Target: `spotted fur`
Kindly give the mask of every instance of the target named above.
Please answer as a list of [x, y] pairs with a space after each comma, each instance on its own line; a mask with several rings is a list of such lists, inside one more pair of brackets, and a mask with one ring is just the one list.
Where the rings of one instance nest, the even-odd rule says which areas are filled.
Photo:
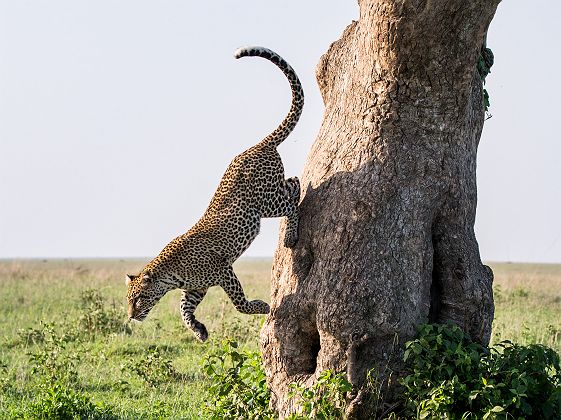
[[217, 285], [223, 288], [239, 312], [265, 314], [269, 312], [269, 305], [261, 300], [248, 301], [231, 265], [247, 249], [259, 232], [261, 218], [286, 216], [287, 222], [284, 245], [292, 248], [298, 240], [298, 204], [300, 197], [300, 185], [297, 177], [284, 180], [284, 170], [280, 156], [276, 148], [285, 140], [294, 128], [301, 114], [304, 98], [301, 85], [296, 74], [286, 61], [269, 49], [258, 47], [239, 48], [235, 53], [235, 57], [256, 56], [265, 58], [279, 67], [288, 79], [292, 92], [292, 104], [288, 114], [279, 126], [259, 143], [234, 158], [225, 173], [207, 209], [199, 221], [186, 233], [174, 239], [137, 276], [127, 275], [129, 318], [141, 321], [145, 319], [149, 312], [164, 294], [171, 290], [179, 288], [183, 293], [180, 306], [181, 314], [186, 326], [191, 329], [200, 341], [204, 341], [209, 337], [206, 327], [194, 317], [194, 311], [205, 295], [209, 287]]

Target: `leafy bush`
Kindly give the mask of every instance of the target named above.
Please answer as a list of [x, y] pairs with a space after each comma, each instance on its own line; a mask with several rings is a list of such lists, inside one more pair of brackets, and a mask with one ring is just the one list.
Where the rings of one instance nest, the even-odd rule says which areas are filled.
[[223, 341], [222, 346], [203, 359], [203, 369], [211, 382], [208, 391], [209, 397], [202, 410], [213, 419], [272, 419], [276, 418], [273, 411], [269, 407], [270, 393], [266, 386], [266, 379], [259, 352], [239, 351], [237, 342], [228, 339]]
[[347, 403], [347, 393], [352, 390], [352, 385], [348, 382], [343, 373], [335, 373], [329, 369], [320, 374], [316, 382], [309, 388], [292, 384], [289, 398], [297, 398], [301, 411], [297, 414], [293, 414], [288, 418], [291, 420], [296, 420], [312, 418], [323, 420], [340, 419], [344, 418], [344, 414]]
[[22, 332], [20, 336], [34, 337], [35, 347], [28, 354], [32, 377], [34, 399], [11, 413], [12, 417], [31, 419], [111, 419], [115, 417], [108, 408], [103, 408], [95, 404], [88, 395], [81, 392], [78, 377], [78, 365], [81, 361], [83, 352], [77, 349], [72, 349], [68, 344], [76, 340], [76, 336], [63, 326], [63, 332], [58, 331], [53, 324], [43, 324], [40, 329], [29, 329]]
[[470, 416], [483, 419], [500, 417], [553, 419], [561, 417], [561, 372], [559, 355], [553, 350], [541, 345], [520, 346], [507, 341], [501, 342], [489, 350], [474, 342], [456, 326], [444, 325], [424, 325], [420, 331], [419, 338], [406, 344], [404, 359], [411, 373], [403, 379], [406, 415], [421, 418], [466, 418]]
[[164, 357], [158, 347], [153, 347], [149, 349], [147, 354], [140, 359], [134, 361], [132, 360], [127, 362], [121, 366], [121, 370], [127, 370], [135, 373], [149, 385], [155, 387], [170, 380], [176, 380], [182, 378], [182, 375], [176, 371], [172, 364], [171, 360]]
[[114, 418], [108, 410], [100, 407], [92, 402], [88, 396], [77, 392], [59, 383], [55, 383], [50, 386], [44, 384], [39, 387], [39, 393], [34, 402], [24, 409], [21, 415], [23, 418], [36, 419], [107, 419]]
[[75, 351], [67, 351], [67, 345], [69, 341], [73, 340], [73, 337], [65, 333], [60, 333], [55, 330], [53, 324], [44, 324], [41, 330], [37, 330], [39, 335], [43, 337], [42, 341], [36, 349], [28, 354], [33, 374], [37, 376], [42, 380], [47, 382], [62, 381], [74, 383], [78, 381], [77, 365], [80, 359], [80, 354]]
[[[272, 419], [276, 418], [275, 412], [269, 407], [270, 393], [266, 385], [266, 378], [259, 353], [239, 350], [237, 342], [231, 339], [226, 339], [218, 349], [206, 356], [203, 360], [203, 369], [211, 382], [208, 388], [209, 397], [203, 410], [212, 419]], [[301, 409], [300, 414], [294, 414], [288, 418], [294, 420], [311, 418], [320, 419], [334, 419], [343, 418], [346, 402], [346, 393], [351, 390], [351, 384], [347, 381], [342, 373], [336, 374], [328, 370], [322, 373], [314, 385], [309, 388], [292, 384], [289, 397], [296, 398]]]
[[83, 313], [78, 320], [77, 328], [81, 334], [85, 333], [90, 336], [103, 335], [120, 332], [131, 333], [129, 325], [123, 323], [123, 312], [114, 307], [106, 307], [105, 301], [99, 290], [93, 289], [87, 289], [81, 292], [80, 301], [80, 305]]
[[22, 329], [18, 330], [19, 342], [25, 344], [25, 345], [40, 344], [45, 341], [45, 337], [43, 329], [37, 329], [29, 327], [30, 328]]

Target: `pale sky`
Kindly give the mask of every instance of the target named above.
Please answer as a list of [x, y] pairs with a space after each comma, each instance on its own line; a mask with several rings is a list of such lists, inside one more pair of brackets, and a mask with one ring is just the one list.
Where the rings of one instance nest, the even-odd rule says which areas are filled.
[[[355, 0], [214, 1], [78, 0], [0, 0], [0, 258], [23, 257], [102, 257], [155, 256], [169, 240], [186, 231], [202, 214], [230, 160], [274, 129], [289, 109], [290, 93], [285, 77], [271, 64], [258, 58], [235, 60], [232, 52], [241, 45], [259, 45], [271, 48], [285, 57], [299, 74], [306, 93], [304, 113], [296, 130], [280, 148], [287, 176], [300, 175], [309, 149], [321, 124], [323, 106], [315, 80], [315, 68], [320, 56], [359, 12]], [[561, 262], [561, 144], [559, 130], [561, 3], [557, 0], [503, 0], [492, 24], [487, 43], [495, 52], [495, 65], [487, 80], [493, 118], [486, 122], [478, 156], [479, 205], [476, 227], [482, 258], [487, 261]], [[245, 256], [265, 256], [273, 254], [278, 238], [278, 219], [264, 221], [261, 233]]]

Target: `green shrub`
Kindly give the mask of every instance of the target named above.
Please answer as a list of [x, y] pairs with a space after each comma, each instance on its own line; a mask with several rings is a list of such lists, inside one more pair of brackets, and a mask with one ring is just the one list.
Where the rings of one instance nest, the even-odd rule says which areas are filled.
[[219, 348], [205, 357], [202, 363], [204, 371], [210, 380], [208, 391], [209, 396], [202, 411], [213, 419], [272, 419], [276, 418], [273, 411], [269, 407], [270, 393], [266, 386], [266, 379], [259, 352], [239, 351], [237, 342], [227, 338]]
[[18, 334], [19, 342], [16, 342], [16, 346], [18, 344], [30, 345], [43, 343], [45, 341], [45, 337], [44, 333], [43, 328], [37, 329], [29, 327], [25, 329], [19, 329]]
[[33, 397], [31, 401], [27, 401], [12, 413], [12, 417], [28, 419], [111, 419], [116, 418], [108, 408], [103, 408], [92, 402], [89, 396], [80, 391], [81, 387], [78, 376], [78, 364], [82, 361], [83, 351], [71, 347], [69, 343], [74, 342], [77, 338], [64, 327], [62, 332], [58, 331], [53, 324], [43, 324], [40, 329], [33, 330], [29, 329], [29, 336], [42, 338], [33, 341], [37, 344], [28, 354], [31, 371]]
[[85, 289], [80, 296], [80, 306], [83, 313], [79, 318], [76, 327], [80, 334], [85, 334], [90, 336], [105, 335], [122, 332], [127, 333], [132, 333], [129, 325], [123, 322], [123, 312], [114, 307], [107, 307], [104, 299], [99, 290], [93, 289]]
[[487, 349], [475, 343], [456, 326], [444, 325], [424, 325], [417, 339], [407, 343], [404, 358], [411, 373], [400, 382], [404, 385], [405, 415], [420, 418], [438, 418], [455, 419], [472, 417], [477, 418], [537, 418], [550, 419], [561, 418], [561, 373], [559, 355], [553, 350], [541, 345], [520, 346], [506, 341]]
[[108, 419], [115, 418], [109, 411], [93, 403], [89, 397], [59, 383], [55, 383], [49, 386], [42, 384], [38, 390], [39, 392], [35, 400], [21, 412], [21, 417], [28, 419]]
[[[405, 362], [411, 373], [401, 380], [404, 392], [404, 410], [399, 415], [408, 418], [430, 419], [501, 418], [529, 418], [552, 419], [561, 418], [561, 372], [559, 355], [553, 350], [541, 345], [520, 346], [506, 341], [488, 349], [474, 342], [456, 326], [446, 325], [424, 325], [417, 339], [407, 343], [404, 355]], [[236, 342], [227, 339], [220, 348], [204, 359], [203, 367], [211, 382], [208, 399], [204, 411], [213, 419], [274, 418], [274, 413], [269, 408], [269, 395], [259, 353], [240, 351]], [[328, 370], [321, 374], [315, 384], [308, 388], [293, 383], [289, 397], [297, 399], [300, 412], [288, 418], [295, 420], [308, 418], [325, 419], [339, 419], [344, 417], [348, 392], [353, 388], [342, 373], [336, 374]]]
[[121, 366], [121, 371], [129, 371], [135, 373], [149, 385], [155, 387], [168, 381], [181, 379], [182, 375], [173, 367], [171, 360], [164, 357], [159, 347], [151, 347], [145, 355], [141, 359], [128, 361]]
[[67, 344], [75, 338], [65, 333], [57, 332], [52, 324], [44, 324], [38, 334], [43, 337], [42, 340], [34, 350], [28, 353], [32, 374], [36, 376], [41, 380], [47, 382], [63, 381], [72, 383], [76, 383], [78, 375], [77, 370], [77, 365], [80, 359], [80, 352], [67, 350]]
[[308, 388], [291, 383], [291, 391], [288, 398], [296, 398], [301, 411], [297, 414], [293, 414], [287, 419], [292, 420], [296, 420], [312, 418], [322, 420], [343, 419], [347, 402], [347, 395], [352, 389], [352, 385], [348, 382], [343, 373], [335, 373], [329, 369], [320, 374], [316, 381], [312, 386]]
[[[270, 393], [266, 385], [266, 378], [259, 353], [239, 350], [237, 342], [231, 339], [226, 339], [218, 349], [206, 356], [203, 360], [203, 369], [211, 382], [208, 388], [208, 399], [202, 411], [212, 419], [276, 419], [275, 412], [269, 407]], [[311, 418], [320, 419], [334, 419], [343, 418], [346, 402], [346, 395], [351, 389], [351, 384], [347, 381], [342, 373], [336, 374], [328, 370], [322, 373], [314, 385], [309, 388], [292, 384], [289, 398], [296, 398], [301, 409], [300, 413], [291, 415], [289, 419], [295, 420]]]

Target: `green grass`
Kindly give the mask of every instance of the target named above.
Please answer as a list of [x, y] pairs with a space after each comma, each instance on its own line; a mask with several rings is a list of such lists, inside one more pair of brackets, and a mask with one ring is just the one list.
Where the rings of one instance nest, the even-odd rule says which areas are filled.
[[[201, 345], [183, 325], [179, 313], [180, 291], [169, 292], [153, 310], [146, 322], [131, 324], [132, 329], [128, 331], [123, 326], [126, 318], [125, 273], [136, 273], [146, 261], [100, 260], [49, 260], [45, 261], [0, 261], [0, 375], [8, 379], [0, 383], [0, 419], [13, 417], [35, 400], [39, 382], [37, 375], [32, 373], [30, 354], [39, 352], [46, 347], [44, 333], [45, 323], [52, 324], [57, 334], [80, 331], [80, 319], [92, 310], [80, 298], [87, 289], [98, 290], [104, 301], [103, 314], [116, 320], [117, 328], [91, 336], [84, 335], [66, 342], [64, 352], [75, 355], [79, 359], [76, 365], [79, 381], [73, 388], [90, 396], [93, 401], [110, 406], [114, 416], [126, 419], [170, 417], [200, 419], [200, 412], [208, 385], [200, 367], [201, 358], [224, 337], [232, 337], [249, 349], [257, 349], [259, 328], [264, 317], [238, 314], [220, 287], [211, 289], [197, 311], [197, 318], [206, 324], [210, 337], [207, 343]], [[235, 267], [248, 297], [269, 300], [270, 259], [250, 259], [237, 263]], [[159, 360], [169, 360], [173, 369], [179, 374], [152, 386], [134, 371], [154, 348], [158, 353]]]
[[[70, 387], [108, 410], [106, 418], [194, 418], [200, 418], [208, 384], [200, 365], [201, 359], [225, 337], [234, 338], [247, 349], [256, 350], [258, 346], [258, 331], [264, 317], [238, 314], [220, 287], [211, 289], [197, 311], [197, 318], [206, 324], [211, 338], [204, 345], [196, 341], [192, 333], [184, 329], [178, 310], [180, 291], [170, 292], [154, 309], [146, 322], [125, 328], [126, 311], [124, 273], [137, 273], [146, 261], [138, 260], [21, 260], [17, 261], [0, 261], [0, 419], [25, 414], [26, 408], [37, 402], [41, 386], [54, 380], [40, 370], [33, 372], [33, 355], [62, 366], [61, 370], [75, 370], [78, 378], [68, 383]], [[561, 265], [495, 264], [496, 316], [493, 335], [493, 341], [508, 339], [521, 344], [542, 343], [561, 353]], [[270, 259], [246, 259], [236, 264], [235, 268], [249, 298], [269, 301]], [[94, 289], [103, 297], [102, 307], [95, 307], [95, 292], [85, 295], [85, 291]], [[66, 342], [52, 344], [49, 327], [57, 340], [67, 333]], [[85, 324], [92, 326], [89, 335], [84, 330]], [[148, 357], [152, 363], [145, 369]]]
[[561, 265], [553, 264], [496, 264], [492, 266], [495, 275], [494, 290], [496, 308], [492, 342], [496, 342], [507, 339], [520, 344], [531, 344], [538, 343], [546, 345], [561, 353]]

